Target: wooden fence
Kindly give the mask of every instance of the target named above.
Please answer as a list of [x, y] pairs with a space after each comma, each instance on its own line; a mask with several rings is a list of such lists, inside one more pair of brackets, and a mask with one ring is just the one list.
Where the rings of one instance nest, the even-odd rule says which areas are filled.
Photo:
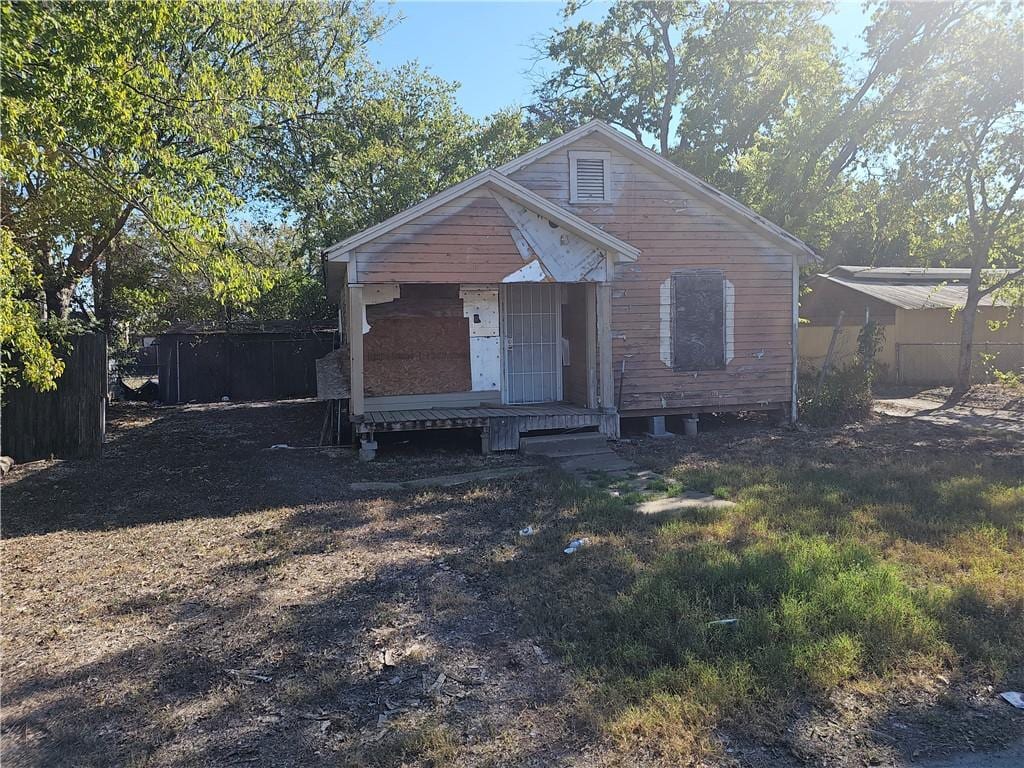
[[105, 411], [107, 388], [107, 356], [105, 335], [100, 332], [75, 336], [70, 341], [73, 350], [64, 357], [65, 369], [54, 391], [40, 393], [26, 385], [4, 392], [0, 434], [3, 454], [22, 462], [51, 457], [70, 458], [96, 457], [101, 454], [105, 431]]
[[160, 400], [164, 403], [211, 402], [226, 397], [232, 400], [274, 400], [317, 396], [316, 360], [334, 350], [334, 332], [309, 333], [166, 334], [159, 336], [158, 363]]

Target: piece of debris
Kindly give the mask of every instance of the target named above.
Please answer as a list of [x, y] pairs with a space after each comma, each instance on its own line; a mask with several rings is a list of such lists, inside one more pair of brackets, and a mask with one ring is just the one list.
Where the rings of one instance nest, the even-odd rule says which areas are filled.
[[442, 671], [438, 676], [432, 685], [427, 688], [427, 693], [439, 693], [444, 684], [447, 679], [446, 673]]
[[542, 665], [547, 665], [549, 662], [543, 650], [539, 645], [533, 644], [532, 648], [538, 659]]
[[271, 450], [289, 449], [292, 447], [287, 444], [275, 444], [270, 447]]
[[998, 694], [1002, 698], [1013, 706], [1019, 709], [1024, 709], [1024, 694], [1016, 691], [1009, 691]]
[[230, 676], [238, 678], [246, 678], [257, 681], [267, 683], [272, 682], [273, 677], [257, 673], [249, 670], [237, 669], [224, 669], [223, 672]]
[[230, 397], [225, 395], [221, 397], [221, 402], [230, 402]]
[[738, 618], [725, 618], [708, 622], [707, 626], [734, 626], [738, 624]]
[[12, 469], [15, 464], [14, 460], [8, 456], [0, 456], [0, 476], [4, 476]]
[[587, 543], [587, 539], [583, 538], [576, 538], [571, 541], [567, 547], [563, 550], [565, 554], [570, 555], [575, 553]]
[[381, 658], [385, 667], [397, 667], [397, 659], [395, 653], [390, 649], [386, 649], [383, 653]]
[[519, 536], [524, 536], [522, 537], [530, 536], [534, 535], [535, 529], [531, 526], [527, 526], [519, 530]]

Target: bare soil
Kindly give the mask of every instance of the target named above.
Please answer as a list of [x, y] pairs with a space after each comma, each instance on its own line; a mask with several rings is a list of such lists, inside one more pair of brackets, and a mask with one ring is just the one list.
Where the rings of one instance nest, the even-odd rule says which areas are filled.
[[[1002, 384], [981, 384], [974, 386], [956, 405], [960, 407], [1002, 410], [1024, 414], [1024, 389]], [[891, 394], [895, 397], [913, 397], [945, 404], [951, 394], [952, 388], [947, 386], [923, 389], [912, 387], [895, 388]]]
[[[626, 749], [603, 736], [592, 683], [561, 660], [557, 649], [522, 625], [515, 606], [546, 599], [543, 592], [524, 594], [495, 574], [522, 554], [518, 528], [560, 513], [548, 489], [559, 477], [545, 473], [450, 489], [357, 493], [348, 488], [352, 481], [395, 481], [519, 464], [519, 457], [482, 457], [455, 436], [383, 447], [376, 462], [363, 465], [347, 450], [269, 450], [270, 445], [309, 446], [317, 438], [322, 412], [316, 403], [114, 406], [106, 455], [96, 461], [48, 461], [18, 466], [3, 482], [3, 762], [5, 766], [289, 766], [312, 765], [435, 766], [660, 765], [656, 751]], [[944, 682], [933, 675], [885, 692], [842, 690], [828, 701], [801, 706], [787, 730], [756, 743], [723, 728], [721, 765], [856, 765], [1004, 746], [1021, 736], [1024, 716], [996, 700], [985, 677], [965, 674]], [[741, 425], [691, 443], [637, 443], [623, 453], [660, 469], [688, 454], [766, 456], [831, 449], [871, 452], [982, 450], [1020, 459], [1014, 444], [885, 420], [851, 430], [806, 434]]]

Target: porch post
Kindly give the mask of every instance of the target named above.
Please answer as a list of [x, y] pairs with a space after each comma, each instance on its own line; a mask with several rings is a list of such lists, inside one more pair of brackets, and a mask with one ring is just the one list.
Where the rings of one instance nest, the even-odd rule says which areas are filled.
[[348, 339], [350, 363], [350, 399], [349, 410], [352, 417], [362, 416], [364, 412], [363, 359], [363, 285], [350, 285], [348, 287], [347, 317], [348, 325]]
[[616, 412], [612, 358], [611, 313], [611, 286], [607, 283], [599, 283], [597, 287], [597, 304], [596, 309], [599, 389], [600, 404], [604, 413], [611, 414]]
[[597, 360], [598, 356], [596, 305], [597, 305], [596, 284], [590, 283], [584, 283], [586, 328], [590, 329], [586, 337], [586, 355], [585, 362], [587, 374], [587, 408], [596, 409], [599, 403], [598, 390]]

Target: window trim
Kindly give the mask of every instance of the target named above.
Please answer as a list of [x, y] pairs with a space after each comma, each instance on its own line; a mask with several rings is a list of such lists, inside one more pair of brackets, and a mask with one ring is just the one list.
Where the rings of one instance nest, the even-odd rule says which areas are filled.
[[[570, 204], [605, 204], [611, 201], [611, 152], [594, 150], [570, 150], [568, 154], [569, 162], [569, 170]], [[600, 160], [603, 164], [603, 179], [604, 183], [603, 198], [599, 200], [591, 198], [585, 199], [579, 199], [577, 185], [577, 163], [579, 159], [592, 160]]]

